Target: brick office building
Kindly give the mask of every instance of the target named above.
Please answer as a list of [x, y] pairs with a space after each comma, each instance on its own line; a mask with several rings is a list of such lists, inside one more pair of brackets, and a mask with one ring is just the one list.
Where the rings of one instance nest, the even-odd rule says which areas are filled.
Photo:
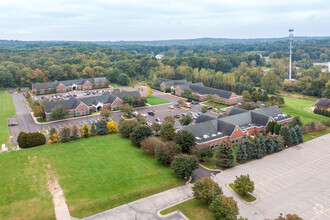
[[[93, 89], [93, 79], [95, 87], [99, 88], [103, 88], [107, 86], [106, 83], [106, 78], [104, 77], [99, 77], [97, 78], [79, 79], [75, 80], [57, 81], [51, 82], [39, 83], [40, 87], [40, 91], [39, 94], [55, 93], [53, 91], [53, 86], [56, 85], [56, 92], [66, 92], [70, 91], [79, 90]], [[33, 93], [37, 93], [37, 84], [32, 84], [32, 91]]]
[[282, 113], [278, 106], [270, 106], [270, 107], [253, 110], [247, 111], [249, 110], [240, 109], [233, 107], [231, 111], [227, 117], [223, 117], [215, 118], [205, 115], [200, 116], [200, 118], [196, 120], [196, 123], [191, 125], [185, 126], [181, 129], [192, 132], [195, 136], [195, 140], [196, 144], [205, 144], [210, 145], [211, 148], [215, 148], [219, 146], [222, 141], [228, 141], [230, 145], [238, 144], [240, 140], [249, 136], [254, 136], [262, 134], [266, 135], [267, 126], [269, 122], [274, 121], [280, 124], [285, 125], [289, 125], [293, 119], [293, 117]]
[[140, 92], [138, 91], [132, 91], [130, 92], [123, 92], [114, 94], [106, 93], [102, 94], [102, 95], [79, 98], [73, 97], [67, 100], [56, 101], [52, 102], [46, 102], [41, 104], [45, 106], [45, 111], [44, 116], [45, 120], [52, 120], [51, 113], [52, 109], [60, 105], [64, 106], [67, 110], [69, 114], [66, 116], [67, 118], [72, 117], [78, 116], [87, 115], [92, 112], [100, 111], [104, 108], [112, 110], [118, 110], [120, 106], [124, 104], [123, 100], [122, 100], [125, 95], [137, 96], [141, 97]]
[[181, 96], [184, 90], [189, 89], [191, 89], [194, 94], [196, 94], [197, 98], [201, 101], [207, 101], [208, 97], [208, 95], [217, 95], [219, 96], [221, 101], [226, 104], [228, 105], [232, 105], [243, 101], [243, 96], [238, 95], [233, 92], [218, 89], [207, 87], [204, 86], [203, 83], [195, 83], [189, 82], [185, 80], [170, 80], [162, 78], [157, 79], [161, 82], [160, 87], [161, 90], [164, 91], [166, 87], [170, 87], [172, 91], [173, 90], [174, 90], [176, 95]]

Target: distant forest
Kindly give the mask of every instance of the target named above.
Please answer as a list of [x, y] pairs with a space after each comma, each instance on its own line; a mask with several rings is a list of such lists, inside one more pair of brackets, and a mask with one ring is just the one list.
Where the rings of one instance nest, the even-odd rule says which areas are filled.
[[[255, 42], [251, 40], [235, 40], [235, 43], [212, 45], [213, 43], [225, 39], [194, 39], [196, 40], [179, 40], [186, 43], [192, 41], [191, 46], [180, 45], [162, 46], [127, 45], [112, 45], [114, 42], [48, 42], [0, 41], [0, 87], [18, 87], [31, 86], [32, 83], [80, 78], [106, 76], [110, 82], [125, 85], [133, 84], [139, 81], [154, 82], [159, 76], [174, 79], [184, 79], [201, 82], [207, 85], [241, 93], [244, 89], [252, 93], [255, 87], [261, 87], [272, 93], [278, 91], [280, 85], [288, 75], [288, 41], [259, 40]], [[330, 38], [295, 40], [293, 53], [294, 69], [294, 77], [304, 79], [304, 85], [285, 85], [289, 90], [311, 95], [320, 96], [324, 95], [325, 88], [330, 74], [325, 73], [321, 74], [321, 68], [312, 68], [312, 62], [319, 61], [329, 61], [330, 55]], [[157, 54], [166, 55], [160, 60], [154, 59]], [[263, 69], [271, 69], [265, 76]], [[267, 85], [266, 75], [272, 83]], [[194, 45], [197, 41], [203, 45]]]

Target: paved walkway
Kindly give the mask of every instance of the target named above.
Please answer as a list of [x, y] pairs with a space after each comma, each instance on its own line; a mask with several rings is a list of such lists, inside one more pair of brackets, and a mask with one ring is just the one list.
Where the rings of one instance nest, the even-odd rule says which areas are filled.
[[[282, 214], [293, 213], [297, 214], [305, 219], [320, 220], [330, 219], [330, 190], [329, 186], [330, 180], [330, 134], [328, 134], [313, 140], [268, 156], [259, 160], [255, 160], [245, 164], [223, 171], [215, 176], [215, 180], [222, 188], [225, 195], [234, 197], [238, 204], [240, 211], [240, 215], [249, 219], [273, 219]], [[192, 184], [179, 187], [151, 196], [136, 201], [101, 213], [85, 219], [163, 219], [156, 215], [158, 211], [190, 198], [192, 198], [192, 192], [191, 188]], [[232, 182], [235, 178], [242, 174], [249, 174], [251, 178], [255, 183], [255, 190], [254, 194], [258, 200], [251, 204], [243, 202], [227, 185]], [[166, 219], [182, 219], [182, 215], [176, 214]]]

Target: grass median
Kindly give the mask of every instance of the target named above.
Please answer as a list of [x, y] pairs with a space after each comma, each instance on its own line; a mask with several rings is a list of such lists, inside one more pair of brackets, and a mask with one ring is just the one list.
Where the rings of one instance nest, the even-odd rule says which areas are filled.
[[152, 97], [147, 97], [148, 104], [154, 106], [152, 105], [157, 105], [162, 104], [171, 103], [170, 101], [154, 96], [150, 96]]
[[244, 201], [248, 202], [252, 202], [256, 200], [256, 198], [252, 195], [249, 193], [243, 194], [238, 191], [233, 183], [229, 184], [229, 187], [237, 193]]

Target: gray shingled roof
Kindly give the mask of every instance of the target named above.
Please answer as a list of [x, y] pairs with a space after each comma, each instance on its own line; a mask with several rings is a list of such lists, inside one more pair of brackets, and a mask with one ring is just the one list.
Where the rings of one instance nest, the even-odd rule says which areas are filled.
[[126, 95], [130, 95], [134, 96], [135, 95], [141, 97], [141, 96], [140, 92], [136, 90], [137, 91], [132, 91], [124, 92], [114, 93], [113, 95], [120, 98], [121, 99]]
[[229, 116], [243, 113], [249, 111], [241, 108], [233, 107], [232, 107], [228, 115], [229, 115]]
[[330, 108], [330, 99], [323, 98], [315, 102], [315, 106], [319, 108], [323, 108], [327, 109]]
[[229, 99], [233, 93], [228, 91], [217, 89], [207, 87], [194, 84], [191, 84], [190, 87], [193, 91], [199, 94], [216, 94], [223, 98]]
[[[79, 85], [83, 85], [87, 80], [91, 82], [92, 82], [92, 78], [82, 79], [81, 77], [80, 79], [72, 80], [58, 81], [50, 82], [40, 83], [41, 90], [42, 89], [44, 89], [46, 85], [47, 85], [50, 90], [52, 89], [52, 86], [54, 82], [55, 82], [57, 86], [61, 83], [66, 86], [70, 86], [74, 84]], [[102, 83], [105, 83], [106, 79], [105, 77], [96, 77], [98, 78], [94, 78], [96, 85], [98, 84], [101, 79]], [[35, 89], [36, 85], [36, 83], [34, 84], [32, 84], [32, 89]]]
[[216, 118], [203, 114], [202, 115], [201, 114], [195, 122], [196, 123], [200, 123], [211, 120], [215, 119]]
[[47, 113], [51, 112], [51, 110], [55, 107], [59, 105], [63, 105], [64, 106], [68, 109], [74, 109], [78, 107], [81, 102], [81, 101], [73, 97], [67, 100], [63, 100], [51, 102], [46, 102], [41, 104], [45, 106], [45, 112]]
[[100, 103], [105, 104], [112, 103], [117, 97], [114, 95], [107, 93], [103, 93], [102, 95], [86, 97], [82, 98], [79, 98], [79, 100], [83, 102], [87, 105], [89, 106], [96, 105], [100, 102]]

